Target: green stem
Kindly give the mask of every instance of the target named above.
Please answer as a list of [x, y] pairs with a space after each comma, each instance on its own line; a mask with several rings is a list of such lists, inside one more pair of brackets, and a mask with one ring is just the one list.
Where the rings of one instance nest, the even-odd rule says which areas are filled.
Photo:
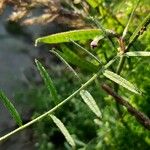
[[[121, 55], [123, 56], [120, 56], [120, 58], [118, 66], [116, 72], [118, 75], [120, 74], [123, 68], [123, 66], [125, 62], [125, 56]], [[117, 103], [116, 103], [116, 107], [120, 117], [122, 118], [122, 113], [123, 115], [120, 105]], [[117, 94], [118, 93], [119, 85], [115, 83], [114, 84], [114, 90]]]
[[[125, 56], [121, 56], [120, 59], [116, 72], [119, 76], [123, 68], [123, 66], [125, 62]], [[118, 84], [115, 83], [114, 86], [115, 92], [118, 92], [118, 88], [119, 88]]]
[[94, 80], [97, 78], [98, 74], [98, 73], [96, 74], [89, 80], [84, 84], [77, 90], [71, 95], [64, 100], [56, 106], [50, 110], [41, 115], [33, 120], [14, 130], [11, 132], [1, 137], [0, 140], [1, 141], [18, 132], [22, 130], [31, 125], [47, 116], [49, 114], [53, 113], [54, 111], [62, 106], [72, 98], [76, 95], [83, 89], [87, 86]]
[[56, 106], [50, 110], [41, 115], [33, 120], [29, 122], [14, 130], [5, 135], [0, 138], [0, 141], [2, 141], [7, 138], [16, 133], [30, 126], [38, 121], [39, 121], [44, 118], [48, 115], [52, 113], [56, 110], [62, 106], [75, 96], [83, 89], [87, 87], [90, 84], [97, 78], [100, 73], [104, 71], [104, 69], [106, 69], [114, 63], [118, 57], [117, 55], [116, 57], [115, 57], [111, 60], [102, 68], [94, 75], [85, 83], [77, 90], [72, 94]]

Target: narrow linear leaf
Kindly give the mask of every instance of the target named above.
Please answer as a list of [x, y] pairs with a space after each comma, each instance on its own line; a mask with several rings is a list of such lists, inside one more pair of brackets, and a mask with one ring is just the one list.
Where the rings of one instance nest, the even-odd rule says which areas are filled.
[[55, 87], [48, 73], [42, 65], [38, 60], [35, 60], [35, 62], [40, 73], [42, 78], [43, 78], [45, 84], [47, 88], [53, 99], [55, 104], [57, 104], [59, 99], [58, 100], [58, 95]]
[[76, 77], [80, 82], [82, 80], [80, 78], [74, 69], [70, 66], [66, 60], [62, 57], [61, 56], [59, 53], [59, 51], [58, 53], [56, 49], [55, 51], [53, 50], [49, 51], [51, 52], [57, 56], [69, 69]]
[[125, 28], [124, 29], [122, 36], [123, 39], [126, 35], [128, 31], [129, 26], [133, 17], [133, 15], [135, 11], [139, 4], [140, 0], [138, 0], [136, 3], [136, 4], [133, 9], [127, 23]]
[[81, 58], [74, 52], [70, 50], [67, 46], [63, 45], [61, 45], [61, 50], [62, 48], [63, 53], [59, 51], [59, 53], [67, 62], [77, 66], [84, 70], [92, 72], [94, 72], [98, 71], [98, 66], [95, 65], [89, 61], [88, 61], [85, 59]]
[[102, 116], [98, 106], [96, 103], [96, 102], [92, 96], [88, 91], [84, 90], [80, 91], [80, 94], [83, 100], [91, 110], [97, 117], [102, 118]]
[[57, 117], [53, 115], [49, 115], [52, 119], [53, 121], [57, 126], [65, 137], [68, 143], [73, 147], [75, 147], [75, 143], [73, 138], [72, 137], [69, 132], [61, 121], [61, 120], [57, 118]]
[[143, 56], [141, 57], [146, 56], [150, 56], [150, 52], [144, 51], [134, 51], [130, 52], [126, 52], [125, 55], [128, 56]]
[[140, 95], [142, 94], [140, 90], [131, 83], [125, 79], [115, 73], [108, 70], [105, 70], [103, 73], [104, 77], [105, 76], [116, 83], [131, 91], [132, 92], [133, 92]]
[[128, 47], [130, 47], [131, 44], [135, 41], [138, 36], [139, 35], [143, 33], [145, 29], [148, 25], [150, 22], [150, 12], [141, 23], [136, 29], [130, 38], [129, 41]]
[[[102, 62], [95, 56], [85, 48], [80, 45], [76, 42], [72, 40], [70, 41], [73, 42], [75, 45], [81, 49], [90, 56], [94, 59], [100, 64], [102, 64]], [[101, 39], [105, 37], [102, 36], [98, 36], [100, 37], [95, 37], [100, 40]]]
[[93, 39], [95, 37], [100, 35], [101, 34], [101, 30], [99, 29], [82, 29], [80, 30], [74, 30], [60, 33], [54, 34], [47, 36], [36, 39], [35, 45], [36, 47], [37, 43], [49, 43], [47, 44], [57, 43], [70, 42], [70, 38], [71, 39], [74, 41], [86, 40]]
[[20, 115], [19, 114], [12, 103], [11, 102], [6, 96], [4, 93], [5, 92], [0, 91], [0, 99], [8, 110], [13, 118], [20, 127], [22, 125], [22, 121]]

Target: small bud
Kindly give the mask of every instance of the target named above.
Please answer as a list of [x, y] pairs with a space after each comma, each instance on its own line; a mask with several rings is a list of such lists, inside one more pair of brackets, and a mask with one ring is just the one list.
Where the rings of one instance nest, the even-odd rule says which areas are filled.
[[92, 49], [96, 48], [98, 46], [98, 42], [93, 40], [90, 45]]
[[95, 38], [94, 39], [90, 44], [91, 48], [93, 49], [97, 47], [98, 46], [98, 42], [105, 37], [102, 36], [99, 36]]

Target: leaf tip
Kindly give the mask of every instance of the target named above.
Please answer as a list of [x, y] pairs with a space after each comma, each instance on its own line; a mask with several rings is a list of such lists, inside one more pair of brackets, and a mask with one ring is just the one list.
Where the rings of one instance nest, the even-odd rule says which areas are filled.
[[38, 61], [36, 58], [35, 61], [36, 65]]
[[39, 38], [35, 40], [35, 44], [34, 44], [36, 48], [37, 46], [37, 45], [39, 42]]

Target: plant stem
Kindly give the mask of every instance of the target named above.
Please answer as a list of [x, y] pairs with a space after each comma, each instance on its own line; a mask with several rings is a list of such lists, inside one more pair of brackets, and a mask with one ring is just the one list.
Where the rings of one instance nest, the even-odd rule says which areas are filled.
[[77, 90], [71, 95], [64, 100], [60, 103], [50, 110], [41, 115], [33, 120], [14, 130], [11, 132], [1, 137], [0, 140], [1, 141], [20, 131], [31, 125], [47, 116], [49, 114], [53, 113], [54, 111], [62, 106], [77, 94], [83, 89], [89, 85], [90, 83], [96, 79], [99, 73], [96, 74], [92, 76], [94, 77], [91, 78]]
[[[123, 66], [125, 62], [125, 56], [121, 55], [123, 56], [120, 56], [120, 59], [116, 72], [119, 76], [123, 68]], [[115, 91], [118, 92], [118, 88], [119, 88], [118, 84], [115, 83], [114, 86]]]
[[[119, 63], [117, 67], [117, 68], [116, 72], [119, 76], [123, 68], [125, 61], [125, 56], [121, 55], [120, 58]], [[123, 114], [121, 109], [119, 105], [117, 104], [119, 103], [116, 103], [116, 107], [118, 111], [120, 118], [122, 115]], [[120, 44], [121, 44], [120, 47], [122, 52], [124, 53], [125, 51], [125, 44], [123, 40]], [[114, 84], [114, 89], [116, 93], [118, 93], [119, 85], [115, 83]]]
[[16, 133], [30, 126], [36, 122], [44, 118], [48, 115], [52, 113], [56, 110], [62, 106], [75, 96], [83, 89], [85, 88], [97, 78], [100, 73], [104, 71], [104, 69], [106, 69], [114, 63], [119, 56], [114, 57], [112, 60], [111, 60], [103, 67], [94, 75], [85, 83], [77, 90], [72, 94], [68, 97], [53, 108], [43, 114], [31, 121], [12, 131], [5, 135], [0, 138], [0, 141], [2, 141], [7, 138]]
[[53, 108], [43, 114], [31, 121], [12, 131], [5, 135], [0, 138], [0, 141], [2, 141], [7, 138], [16, 133], [30, 126], [36, 122], [39, 121], [44, 118], [48, 115], [52, 113], [56, 110], [62, 106], [75, 96], [83, 89], [87, 87], [90, 84], [97, 78], [100, 73], [104, 71], [104, 69], [106, 69], [114, 63], [119, 56], [114, 57], [112, 60], [111, 60], [103, 67], [95, 74], [85, 83], [77, 90], [72, 94], [68, 97]]
[[117, 103], [123, 106], [125, 106], [128, 112], [137, 119], [138, 122], [147, 129], [150, 130], [150, 118], [147, 116], [142, 112], [138, 110], [134, 107], [127, 101], [125, 100], [114, 91], [113, 92], [112, 88], [105, 84], [103, 84], [102, 87], [108, 94], [112, 96]]

